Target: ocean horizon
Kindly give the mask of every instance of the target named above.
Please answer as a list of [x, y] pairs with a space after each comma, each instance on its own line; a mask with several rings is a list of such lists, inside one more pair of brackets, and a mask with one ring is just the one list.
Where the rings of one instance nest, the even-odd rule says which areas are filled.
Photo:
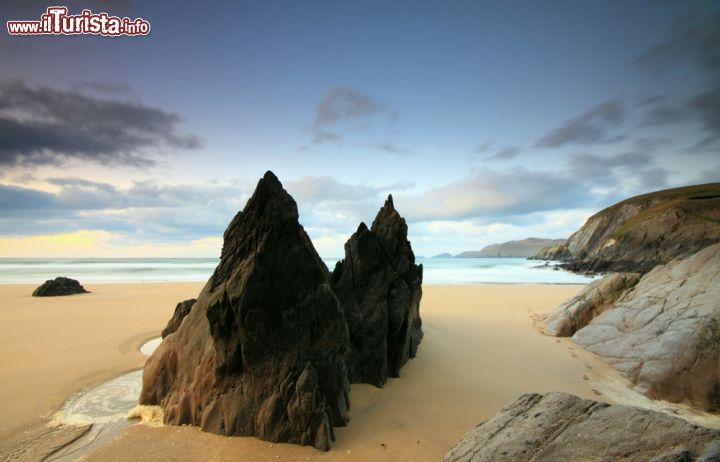
[[[14, 258], [1, 258], [0, 263], [0, 284], [40, 284], [46, 280], [61, 276], [77, 279], [82, 283], [114, 283], [203, 282], [208, 279], [219, 262], [219, 258]], [[525, 283], [548, 284], [585, 284], [593, 281], [592, 277], [555, 269], [540, 261], [517, 258], [417, 258], [416, 262], [424, 265], [423, 284], [521, 284]], [[322, 258], [331, 272], [339, 258]]]

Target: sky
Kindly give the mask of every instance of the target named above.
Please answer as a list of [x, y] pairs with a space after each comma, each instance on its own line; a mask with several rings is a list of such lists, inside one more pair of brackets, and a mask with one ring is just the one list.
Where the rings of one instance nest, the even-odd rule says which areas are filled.
[[[73, 15], [85, 9], [150, 21], [150, 35], [129, 37], [67, 36], [0, 36], [0, 257], [218, 257], [225, 227], [246, 202], [264, 171], [273, 170], [298, 203], [300, 220], [323, 258], [342, 257], [343, 245], [362, 220], [369, 225], [389, 193], [409, 225], [409, 238], [417, 256], [477, 250], [488, 244], [529, 237], [566, 238], [591, 215], [624, 198], [654, 190], [720, 180], [720, 2], [708, 0], [558, 1], [233, 1], [211, 2], [104, 0], [75, 0], [63, 3]], [[38, 20], [50, 3], [28, 0], [0, 0], [1, 20]]]

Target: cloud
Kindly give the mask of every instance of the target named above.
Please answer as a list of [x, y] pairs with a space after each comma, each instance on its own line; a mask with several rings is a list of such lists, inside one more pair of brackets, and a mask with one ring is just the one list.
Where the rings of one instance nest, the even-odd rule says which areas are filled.
[[642, 69], [659, 74], [662, 73], [687, 72], [688, 66], [693, 66], [702, 71], [707, 80], [696, 90], [695, 94], [671, 105], [663, 101], [650, 101], [650, 108], [645, 115], [645, 125], [664, 125], [688, 122], [700, 123], [704, 137], [685, 151], [692, 152], [717, 150], [720, 142], [720, 46], [720, 12], [709, 15], [687, 15], [679, 19], [667, 39], [645, 51], [637, 60], [637, 65]]
[[343, 138], [339, 134], [328, 131], [317, 129], [319, 130], [314, 130], [313, 134], [312, 143], [315, 144], [320, 144], [328, 142], [339, 142]]
[[715, 13], [708, 16], [687, 15], [680, 18], [666, 40], [648, 49], [638, 57], [637, 63], [640, 68], [651, 71], [662, 72], [672, 69], [682, 69], [681, 63], [689, 61], [697, 63], [705, 69], [720, 69], [720, 51], [717, 46], [720, 41], [720, 13]]
[[620, 137], [609, 137], [608, 133], [611, 129], [620, 125], [624, 117], [623, 105], [618, 100], [611, 100], [594, 107], [583, 114], [567, 121], [560, 127], [553, 130], [538, 140], [535, 145], [536, 147], [553, 148], [559, 147], [569, 143], [586, 144], [609, 143], [619, 141]]
[[494, 143], [494, 142], [488, 140], [478, 145], [474, 148], [474, 152], [480, 154], [485, 154], [489, 152], [493, 149]]
[[317, 108], [314, 125], [318, 127], [332, 126], [341, 122], [350, 121], [363, 121], [378, 115], [387, 115], [391, 112], [381, 103], [370, 96], [348, 87], [342, 86], [334, 86], [327, 91]]
[[[575, 154], [570, 156], [568, 164], [568, 175], [576, 177], [581, 181], [587, 182], [589, 187], [595, 186], [616, 187], [622, 183], [639, 183], [645, 192], [648, 188], [658, 189], [666, 186], [669, 172], [663, 168], [654, 166], [653, 158], [650, 154], [654, 148], [650, 149], [652, 143], [646, 140], [635, 142], [638, 148], [647, 147], [643, 150], [639, 149], [625, 153], [607, 156], [584, 153]], [[625, 178], [621, 182], [620, 178]]]
[[71, 86], [72, 91], [83, 92], [94, 94], [114, 96], [134, 96], [135, 94], [131, 86], [127, 84], [115, 82], [86, 81], [88, 82], [77, 82]]
[[381, 143], [367, 144], [362, 144], [361, 147], [364, 147], [378, 150], [397, 155], [405, 155], [413, 153], [410, 149], [398, 146], [393, 143]]
[[100, 99], [71, 91], [62, 91], [45, 87], [31, 87], [22, 82], [14, 81], [0, 86], [0, 166], [28, 166], [50, 164], [61, 164], [71, 159], [112, 165], [147, 166], [156, 163], [151, 154], [157, 151], [200, 148], [200, 142], [197, 137], [178, 133], [177, 129], [180, 119], [179, 115], [141, 104], [115, 100]]
[[124, 257], [146, 258], [151, 257], [214, 257], [219, 256], [223, 238], [216, 236], [206, 237], [179, 242], [156, 241], [152, 242], [134, 242], [132, 238], [122, 233], [110, 232], [99, 230], [79, 230], [67, 233], [46, 234], [31, 236], [0, 236], [0, 255], [6, 258], [78, 258], [117, 257], [119, 253]]
[[221, 235], [234, 214], [243, 207], [252, 189], [251, 183], [195, 184], [171, 185], [148, 182], [137, 182], [128, 188], [117, 188], [111, 185], [75, 178], [50, 178], [46, 183], [59, 188], [54, 192], [42, 191], [37, 189], [0, 184], [0, 234], [36, 234], [44, 232], [73, 232], [80, 229], [119, 231], [151, 239], [165, 238], [171, 240], [196, 238], [207, 235]]
[[593, 202], [585, 186], [580, 182], [568, 175], [539, 171], [532, 171], [520, 168], [515, 170], [501, 170], [483, 169], [466, 179], [455, 182], [414, 195], [399, 195], [395, 203], [401, 205], [406, 212], [408, 219], [416, 221], [457, 220], [482, 217], [505, 217], [542, 210], [569, 208]]
[[696, 181], [699, 184], [716, 182], [720, 182], [720, 164], [713, 167], [710, 167], [704, 172], [700, 175]]
[[705, 150], [712, 147], [717, 148], [717, 144], [720, 139], [720, 75], [711, 87], [692, 98], [688, 103], [688, 108], [694, 111], [701, 122], [706, 135], [704, 139], [700, 140], [697, 145], [692, 148], [694, 150]]
[[516, 147], [506, 147], [501, 149], [494, 154], [486, 158], [485, 160], [508, 160], [516, 157], [522, 152], [520, 148]]
[[353, 142], [359, 146], [392, 154], [410, 154], [410, 149], [396, 145], [390, 141], [382, 141], [368, 142], [367, 139], [383, 139], [376, 132], [380, 129], [388, 130], [399, 117], [397, 112], [369, 95], [350, 87], [337, 85], [328, 89], [317, 106], [315, 118], [308, 130], [311, 134], [311, 143], [317, 145], [327, 143], [339, 143], [347, 140]]

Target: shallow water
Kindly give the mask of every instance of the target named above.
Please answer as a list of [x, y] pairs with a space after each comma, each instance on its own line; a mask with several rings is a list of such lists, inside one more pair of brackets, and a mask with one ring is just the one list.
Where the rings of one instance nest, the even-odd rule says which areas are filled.
[[[63, 423], [81, 424], [106, 423], [113, 420], [124, 419], [128, 412], [138, 404], [142, 381], [142, 369], [120, 376], [77, 394], [70, 398], [56, 416], [56, 419]], [[147, 356], [151, 355], [161, 342], [162, 338], [155, 338], [143, 344], [140, 348], [140, 352]]]
[[[138, 404], [142, 382], [142, 369], [123, 375], [76, 394], [67, 401], [63, 407], [55, 416], [54, 421], [59, 424], [82, 425], [93, 425], [89, 432], [81, 437], [47, 457], [46, 461], [62, 462], [75, 460], [85, 454], [110, 441], [124, 429], [132, 424], [126, 419], [127, 413]], [[156, 338], [144, 343], [140, 348], [140, 352], [147, 356], [151, 355], [161, 342], [162, 338]]]
[[157, 348], [161, 342], [163, 338], [160, 337], [150, 340], [145, 343], [140, 347], [139, 351], [146, 356], [150, 356]]

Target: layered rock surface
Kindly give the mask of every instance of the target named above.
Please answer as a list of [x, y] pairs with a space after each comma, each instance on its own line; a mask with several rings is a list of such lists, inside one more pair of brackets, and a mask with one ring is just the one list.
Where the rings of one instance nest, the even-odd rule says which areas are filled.
[[163, 339], [172, 333], [175, 332], [180, 325], [182, 321], [189, 313], [192, 307], [197, 300], [195, 299], [188, 299], [177, 304], [175, 309], [173, 315], [166, 326], [161, 333], [161, 337]]
[[33, 291], [32, 296], [38, 297], [59, 296], [71, 295], [75, 294], [88, 293], [78, 281], [67, 277], [59, 277], [47, 281]]
[[564, 247], [555, 248], [552, 252], [544, 251], [545, 255], [538, 255], [539, 258], [568, 260], [564, 266], [570, 270], [584, 272], [647, 272], [657, 265], [667, 263], [677, 257], [688, 256], [707, 246], [720, 241], [720, 182], [660, 191], [630, 198], [605, 209], [590, 217], [580, 230], [572, 235]]
[[612, 273], [600, 279], [596, 280], [584, 287], [579, 294], [559, 306], [545, 318], [545, 322], [549, 333], [555, 336], [566, 337], [572, 336], [578, 330], [584, 327], [596, 317], [608, 309], [612, 307], [613, 303], [620, 298], [640, 280], [640, 273]]
[[261, 180], [244, 210], [234, 218], [225, 233], [220, 263], [197, 299], [196, 303], [174, 334], [168, 336], [148, 360], [144, 370], [140, 404], [163, 406], [165, 423], [199, 425], [203, 430], [224, 435], [256, 436], [270, 441], [289, 442], [329, 449], [334, 427], [346, 424], [349, 386], [344, 359], [348, 349], [348, 330], [340, 304], [327, 283], [328, 272], [298, 220], [297, 206], [273, 174], [269, 171]]
[[577, 343], [596, 354], [628, 377], [651, 397], [677, 402], [684, 401], [709, 411], [720, 411], [720, 244], [715, 244], [702, 250], [689, 258], [675, 260], [666, 265], [658, 266], [640, 280], [637, 285], [611, 308], [594, 319], [585, 327], [577, 331], [573, 338]]
[[422, 265], [416, 265], [413, 251], [407, 237], [407, 225], [394, 206], [390, 195], [369, 229], [363, 222], [345, 245], [345, 258], [337, 263], [332, 275], [331, 286], [343, 306], [350, 334], [350, 349], [347, 362], [351, 383], [361, 382], [382, 386], [389, 377], [398, 377], [400, 369], [410, 358], [414, 358], [423, 335], [419, 307], [421, 297]]
[[466, 433], [453, 447], [445, 457], [445, 462], [524, 461], [540, 462], [569, 461], [676, 461], [720, 461], [720, 431], [703, 428], [664, 414], [623, 405], [609, 405], [563, 393], [523, 394], [504, 408], [495, 416]]

